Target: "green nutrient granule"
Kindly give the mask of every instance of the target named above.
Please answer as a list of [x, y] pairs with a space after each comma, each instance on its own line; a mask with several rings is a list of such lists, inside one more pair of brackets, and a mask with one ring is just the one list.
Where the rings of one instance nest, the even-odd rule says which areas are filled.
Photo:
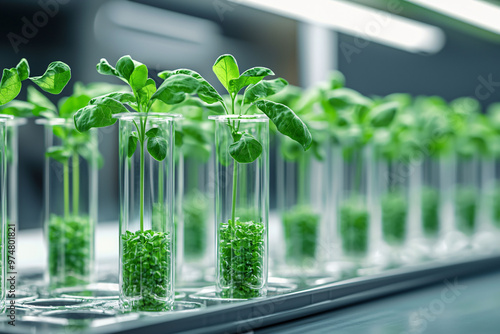
[[361, 256], [366, 254], [368, 246], [368, 225], [369, 213], [365, 208], [350, 204], [343, 204], [340, 210], [340, 232], [342, 240], [342, 248], [345, 254], [349, 256]]
[[187, 259], [198, 259], [204, 256], [206, 248], [207, 218], [207, 205], [206, 200], [197, 196], [192, 196], [186, 198], [183, 204], [184, 224], [184, 254]]
[[92, 252], [93, 225], [91, 220], [87, 217], [72, 216], [65, 218], [55, 215], [51, 215], [49, 220], [48, 231], [48, 262], [51, 287], [65, 287], [86, 284], [90, 284], [93, 263]]
[[264, 224], [252, 221], [244, 222], [237, 221], [233, 224], [230, 219], [227, 223], [221, 224], [219, 228], [219, 244], [218, 248], [219, 264], [219, 282], [221, 289], [221, 297], [226, 298], [238, 298], [243, 299], [257, 297], [265, 295], [264, 287], [266, 279], [264, 270], [265, 264], [265, 229]]
[[311, 208], [306, 206], [297, 206], [290, 211], [285, 212], [283, 216], [283, 221], [285, 241], [286, 251], [286, 258], [289, 263], [301, 265], [315, 258], [319, 223], [320, 219], [320, 215], [313, 212]]
[[493, 192], [492, 197], [492, 206], [493, 224], [498, 228], [500, 228], [500, 188], [498, 185]]
[[426, 237], [436, 237], [439, 232], [439, 195], [437, 190], [433, 188], [426, 187], [422, 189], [421, 201], [422, 209], [422, 224], [423, 232]]
[[171, 264], [170, 236], [168, 232], [157, 232], [150, 230], [133, 232], [127, 231], [121, 235], [122, 249], [122, 289], [127, 305], [131, 307], [132, 311], [163, 311], [170, 310], [173, 300], [172, 284], [170, 276]]
[[382, 229], [384, 240], [390, 245], [396, 246], [401, 245], [404, 243], [406, 235], [406, 226], [407, 208], [408, 204], [405, 198], [402, 194], [395, 192], [391, 192], [382, 197]]
[[455, 200], [455, 204], [456, 216], [457, 219], [456, 224], [457, 229], [462, 232], [469, 235], [473, 233], [475, 229], [475, 225], [476, 203], [478, 195], [476, 190], [473, 188], [466, 187], [457, 188]]

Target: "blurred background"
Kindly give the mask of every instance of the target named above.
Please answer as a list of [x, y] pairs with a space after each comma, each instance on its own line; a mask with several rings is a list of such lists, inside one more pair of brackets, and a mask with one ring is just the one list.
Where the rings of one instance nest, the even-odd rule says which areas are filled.
[[[0, 59], [2, 68], [14, 67], [23, 56], [28, 59], [33, 75], [41, 75], [50, 61], [62, 60], [72, 67], [72, 80], [62, 95], [70, 95], [74, 82], [108, 81], [118, 83], [116, 79], [99, 75], [94, 68], [100, 58], [106, 58], [113, 64], [125, 53], [149, 66], [151, 78], [163, 70], [184, 67], [198, 71], [211, 82], [217, 81], [210, 68], [219, 54], [230, 53], [238, 59], [240, 70], [255, 66], [267, 66], [294, 85], [307, 87], [327, 78], [329, 70], [338, 69], [346, 76], [346, 86], [368, 96], [404, 92], [414, 95], [438, 95], [448, 100], [463, 96], [476, 97], [484, 107], [500, 98], [500, 1], [438, 1], [363, 0], [351, 1], [317, 0], [312, 1], [210, 0], [129, 1], [121, 0], [1, 0], [0, 5]], [[19, 167], [20, 229], [42, 227], [43, 147], [43, 128], [32, 121], [20, 128]], [[99, 173], [99, 221], [118, 221], [118, 181], [117, 126], [100, 131], [100, 148], [105, 158], [105, 166]], [[18, 99], [26, 98], [25, 86]], [[55, 103], [59, 97], [49, 96]]]

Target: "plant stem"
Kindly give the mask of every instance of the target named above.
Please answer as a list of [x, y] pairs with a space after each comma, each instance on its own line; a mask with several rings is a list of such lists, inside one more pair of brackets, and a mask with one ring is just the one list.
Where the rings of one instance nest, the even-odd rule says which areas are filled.
[[74, 152], [73, 155], [72, 159], [73, 185], [72, 189], [73, 193], [73, 214], [74, 216], [78, 216], [79, 210], [79, 158], [78, 153]]
[[233, 180], [232, 199], [232, 207], [231, 220], [234, 225], [235, 221], [235, 211], [236, 201], [237, 187], [237, 183], [238, 175], [237, 177], [238, 169], [238, 163], [235, 159], [233, 165]]
[[144, 230], [144, 173], [145, 175], [144, 168], [144, 150], [143, 137], [140, 142], [140, 229], [142, 233]]
[[70, 210], [69, 197], [69, 160], [68, 160], [63, 163], [63, 177], [64, 197], [64, 213], [65, 219], [69, 217]]

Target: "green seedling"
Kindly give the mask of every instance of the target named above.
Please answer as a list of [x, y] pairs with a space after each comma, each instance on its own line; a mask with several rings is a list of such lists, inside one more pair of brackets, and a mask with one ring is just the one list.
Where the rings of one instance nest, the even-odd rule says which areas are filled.
[[[297, 115], [287, 106], [267, 99], [267, 97], [276, 94], [289, 84], [283, 79], [264, 80], [264, 78], [274, 74], [270, 69], [263, 67], [255, 67], [247, 70], [240, 74], [236, 61], [232, 55], [221, 55], [213, 65], [213, 70], [219, 80], [229, 94], [228, 98], [223, 98], [202, 76], [195, 72], [187, 69], [160, 72], [159, 76], [165, 80], [154, 96], [169, 104], [183, 101], [186, 96], [179, 94], [172, 94], [170, 86], [181, 87], [184, 94], [197, 94], [202, 101], [208, 104], [220, 104], [222, 112], [227, 115], [241, 116], [249, 114], [259, 110], [268, 116], [279, 132], [297, 141], [304, 149], [308, 149], [312, 143], [312, 137], [307, 127]], [[222, 295], [243, 298], [251, 298], [262, 292], [252, 292], [255, 287], [252, 277], [249, 273], [262, 275], [262, 271], [256, 270], [249, 271], [243, 268], [242, 263], [233, 253], [241, 251], [233, 247], [243, 244], [248, 245], [249, 249], [258, 249], [265, 241], [256, 237], [264, 238], [264, 232], [248, 237], [250, 227], [261, 226], [261, 222], [238, 219], [236, 197], [237, 199], [238, 165], [254, 162], [263, 152], [262, 144], [253, 136], [249, 133], [240, 129], [240, 121], [236, 118], [227, 121], [232, 141], [229, 146], [228, 152], [217, 152], [223, 163], [229, 165], [231, 157], [233, 161], [233, 178], [231, 219], [226, 223], [220, 224], [219, 235], [232, 230], [231, 239], [225, 239], [225, 247], [221, 244], [219, 249], [221, 268], [221, 277], [231, 289], [227, 290], [223, 289]], [[247, 255], [253, 260], [245, 265], [251, 268], [260, 268], [260, 263], [263, 263], [264, 252], [256, 252], [253, 256]], [[243, 89], [243, 95], [239, 94]]]
[[[115, 67], [111, 66], [106, 59], [102, 59], [97, 66], [97, 70], [100, 74], [114, 76], [130, 85], [131, 92], [114, 92], [92, 99], [88, 105], [78, 110], [74, 116], [75, 128], [82, 133], [92, 128], [111, 126], [117, 121], [113, 114], [130, 112], [127, 107], [143, 115], [135, 124], [136, 130], [128, 139], [128, 150], [127, 155], [129, 159], [134, 155], [139, 145], [140, 163], [139, 179], [140, 207], [140, 230], [133, 232], [127, 231], [121, 236], [123, 249], [122, 264], [122, 272], [123, 292], [126, 297], [132, 298], [132, 305], [125, 305], [133, 310], [158, 311], [171, 307], [172, 300], [170, 285], [171, 276], [169, 271], [171, 258], [170, 250], [172, 241], [171, 231], [164, 231], [166, 220], [165, 208], [163, 204], [163, 193], [157, 195], [162, 198], [153, 206], [153, 218], [152, 225], [154, 230], [145, 230], [144, 225], [145, 149], [151, 157], [160, 162], [167, 158], [168, 144], [164, 130], [158, 127], [147, 129], [148, 121], [148, 113], [152, 111], [154, 102], [161, 101], [169, 105], [173, 105], [184, 101], [187, 96], [186, 90], [190, 92], [197, 90], [199, 85], [197, 80], [190, 76], [184, 75], [165, 80], [158, 89], [154, 80], [148, 77], [148, 68], [143, 64], [133, 59], [129, 56], [124, 56], [118, 60]], [[139, 253], [144, 255], [139, 256], [128, 250], [153, 249], [159, 254], [154, 258], [150, 257], [147, 251]], [[148, 268], [157, 268], [150, 276]], [[158, 181], [162, 182], [162, 172]], [[127, 259], [133, 254], [133, 259]], [[135, 237], [131, 238], [131, 232]]]

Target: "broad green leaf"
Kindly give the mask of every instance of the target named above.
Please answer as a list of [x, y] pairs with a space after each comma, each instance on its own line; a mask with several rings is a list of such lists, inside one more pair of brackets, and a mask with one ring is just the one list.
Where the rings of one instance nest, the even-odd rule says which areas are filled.
[[14, 67], [10, 69], [4, 69], [0, 83], [0, 105], [2, 105], [13, 100], [20, 93], [22, 85], [18, 72]]
[[58, 137], [64, 139], [67, 137], [68, 133], [67, 128], [60, 125], [56, 125], [52, 127], [53, 134]]
[[32, 86], [29, 86], [27, 90], [27, 101], [41, 108], [41, 110], [50, 110], [56, 112], [57, 110], [56, 106], [42, 93]]
[[79, 96], [72, 96], [62, 99], [59, 109], [59, 116], [65, 118], [69, 118], [73, 116], [75, 112], [84, 107], [89, 103], [90, 97], [86, 95], [81, 95]]
[[235, 79], [239, 77], [239, 71], [238, 66], [235, 59], [232, 55], [226, 54], [220, 56], [216, 61], [213, 66], [213, 71], [216, 75], [219, 80], [226, 89], [230, 92], [230, 80]]
[[29, 117], [33, 115], [33, 111], [36, 107], [36, 106], [28, 102], [17, 100], [12, 100], [12, 101], [4, 105], [0, 105], [0, 113], [3, 114], [12, 115], [16, 117]]
[[146, 66], [147, 65], [142, 64], [138, 66], [134, 68], [134, 70], [130, 76], [129, 83], [133, 90], [138, 91], [145, 86], [148, 79], [148, 70]]
[[119, 72], [112, 66], [109, 63], [105, 58], [102, 58], [98, 64], [96, 66], [98, 73], [105, 75], [111, 75], [119, 77], [121, 77]]
[[33, 82], [37, 85], [43, 90], [49, 93], [54, 94], [59, 94], [64, 88], [71, 78], [71, 71], [69, 66], [62, 62], [58, 61], [49, 64], [49, 65], [46, 71], [42, 76], [29, 78]]
[[198, 73], [194, 71], [187, 69], [178, 69], [173, 71], [164, 71], [159, 73], [158, 76], [163, 79], [167, 79], [172, 76], [178, 74], [183, 74], [191, 76], [197, 79], [200, 84], [200, 86], [197, 92], [198, 95], [201, 100], [209, 104], [223, 101], [223, 99], [220, 95], [211, 84], [207, 81]]
[[340, 88], [329, 92], [327, 95], [327, 99], [331, 106], [337, 110], [340, 109], [356, 105], [359, 105], [367, 107], [371, 106], [371, 100], [365, 97], [359, 93], [351, 89], [345, 88]]
[[172, 76], [165, 80], [151, 98], [153, 100], [158, 99], [167, 104], [176, 104], [181, 102], [185, 100], [187, 95], [196, 93], [200, 86], [199, 81], [195, 78], [191, 76], [183, 74], [178, 74], [173, 76]]
[[244, 72], [237, 78], [229, 81], [229, 93], [237, 93], [243, 88], [247, 86], [252, 84], [256, 84], [261, 81], [265, 77], [270, 75], [274, 75], [274, 72], [267, 68], [263, 67], [256, 67], [249, 69]]
[[16, 67], [16, 69], [19, 75], [20, 80], [23, 81], [27, 79], [28, 79], [30, 73], [30, 69], [27, 61], [24, 57], [18, 64]]
[[151, 156], [158, 161], [163, 161], [166, 157], [167, 153], [168, 145], [167, 141], [165, 137], [164, 131], [158, 128], [152, 128], [145, 133], [148, 138], [147, 143], [147, 149]]
[[234, 142], [229, 146], [229, 153], [237, 162], [242, 163], [250, 163], [254, 161], [261, 155], [262, 151], [262, 146], [260, 142], [256, 138], [251, 135], [247, 133], [242, 133], [240, 138]]
[[132, 58], [128, 55], [122, 57], [117, 61], [116, 66], [116, 70], [122, 77], [128, 81], [129, 81], [131, 76], [134, 71], [135, 67], [134, 60], [133, 62]]
[[276, 126], [279, 132], [287, 136], [301, 144], [306, 151], [312, 144], [312, 137], [310, 132], [304, 122], [288, 107], [282, 104], [266, 100], [259, 100], [253, 103], [256, 107], [269, 117]]
[[259, 99], [265, 98], [269, 96], [277, 93], [283, 89], [288, 85], [287, 81], [281, 78], [271, 80], [263, 80], [258, 83], [247, 88], [244, 95], [244, 103], [249, 104]]
[[132, 135], [129, 137], [128, 142], [128, 152], [127, 154], [129, 158], [132, 157], [137, 147], [137, 143], [139, 138], [137, 132], [132, 132]]
[[138, 102], [146, 108], [149, 109], [150, 105], [147, 104], [149, 103], [151, 98], [156, 91], [156, 84], [154, 80], [150, 78], [148, 78], [145, 85], [140, 89], [137, 91], [137, 95], [139, 100]]
[[117, 121], [112, 116], [119, 113], [128, 112], [128, 110], [119, 102], [110, 98], [106, 98], [96, 105], [89, 105], [77, 111], [74, 116], [75, 126], [78, 131], [84, 132], [94, 127], [103, 127], [112, 125]]
[[55, 160], [61, 163], [63, 163], [67, 162], [72, 155], [71, 151], [67, 148], [60, 146], [52, 146], [47, 149], [46, 156]]
[[400, 105], [396, 102], [389, 102], [377, 106], [370, 111], [370, 122], [372, 126], [377, 127], [386, 127], [390, 125], [395, 117], [397, 111]]
[[150, 129], [146, 132], [146, 136], [149, 138], [152, 138], [158, 136], [163, 136], [165, 135], [164, 131], [161, 128], [155, 127]]
[[90, 100], [89, 104], [97, 104], [101, 103], [103, 99], [109, 98], [113, 99], [124, 104], [128, 104], [131, 103], [136, 102], [136, 100], [133, 94], [128, 92], [113, 92], [111, 93], [96, 97]]

